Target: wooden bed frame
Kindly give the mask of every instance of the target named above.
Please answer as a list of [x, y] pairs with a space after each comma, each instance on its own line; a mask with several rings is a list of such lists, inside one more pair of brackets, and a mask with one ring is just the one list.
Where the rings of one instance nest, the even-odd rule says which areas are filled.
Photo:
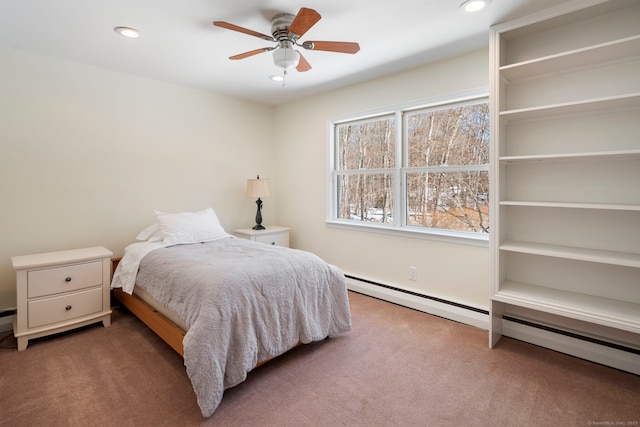
[[[150, 305], [137, 296], [124, 293], [121, 288], [114, 288], [113, 295], [118, 301], [152, 330], [164, 341], [180, 355], [184, 357], [183, 339], [186, 332], [165, 316]], [[122, 257], [112, 258], [112, 272], [114, 272]], [[254, 368], [266, 363], [273, 359], [269, 359], [258, 363]], [[293, 348], [297, 347], [301, 343], [297, 343]]]
[[[180, 355], [184, 357], [183, 339], [186, 332], [157, 310], [137, 296], [124, 293], [121, 288], [114, 288], [113, 295], [118, 301], [152, 330], [164, 341]], [[112, 272], [114, 272], [122, 257], [112, 258]]]

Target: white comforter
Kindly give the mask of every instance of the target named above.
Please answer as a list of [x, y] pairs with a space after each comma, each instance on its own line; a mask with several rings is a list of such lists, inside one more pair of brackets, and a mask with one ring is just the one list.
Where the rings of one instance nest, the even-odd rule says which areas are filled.
[[[248, 373], [257, 363], [280, 355], [298, 343], [308, 343], [351, 330], [351, 321], [344, 275], [337, 267], [330, 265], [311, 253], [234, 238], [226, 238], [210, 242], [150, 249], [146, 246], [139, 246], [127, 253], [146, 253], [140, 261], [140, 270], [135, 278], [136, 286], [142, 287], [189, 326], [183, 342], [185, 365], [196, 394], [203, 416], [209, 417], [220, 403], [225, 389], [244, 381]], [[122, 271], [133, 268], [125, 265]]]

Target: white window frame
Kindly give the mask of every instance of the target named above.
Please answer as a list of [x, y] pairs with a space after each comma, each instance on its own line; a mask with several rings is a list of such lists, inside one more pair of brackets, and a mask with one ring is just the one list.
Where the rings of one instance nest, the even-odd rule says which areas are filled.
[[[449, 105], [489, 101], [488, 86], [436, 96], [430, 98], [380, 109], [333, 117], [328, 120], [328, 144], [327, 205], [326, 222], [330, 227], [414, 238], [419, 238], [468, 245], [488, 247], [489, 233], [477, 233], [445, 229], [412, 226], [406, 225], [406, 194], [405, 177], [407, 173], [444, 170], [451, 173], [460, 170], [489, 170], [489, 164], [483, 166], [427, 167], [411, 168], [407, 167], [407, 139], [403, 133], [405, 126], [405, 114], [420, 110], [445, 108]], [[336, 217], [337, 207], [337, 176], [346, 172], [336, 170], [336, 127], [341, 124], [367, 120], [395, 115], [396, 131], [396, 167], [392, 169], [370, 169], [366, 173], [392, 173], [394, 180], [394, 195], [393, 212], [394, 224], [347, 220]], [[490, 215], [496, 214], [490, 211]]]

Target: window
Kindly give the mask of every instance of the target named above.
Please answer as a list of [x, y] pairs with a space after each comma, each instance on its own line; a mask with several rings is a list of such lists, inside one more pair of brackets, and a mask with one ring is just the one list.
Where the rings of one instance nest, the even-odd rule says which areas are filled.
[[453, 101], [445, 101], [419, 107], [412, 106], [356, 119], [345, 119], [332, 121], [331, 156], [332, 199], [330, 220], [338, 223], [402, 229], [409, 231], [457, 235], [470, 237], [489, 233], [489, 109], [487, 96]]

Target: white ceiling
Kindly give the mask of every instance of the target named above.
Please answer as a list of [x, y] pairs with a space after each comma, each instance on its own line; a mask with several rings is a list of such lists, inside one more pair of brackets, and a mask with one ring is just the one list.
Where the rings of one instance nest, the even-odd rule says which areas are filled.
[[[541, 10], [566, 1], [554, 0], [493, 0], [488, 8], [474, 15], [462, 13], [459, 8], [461, 0], [111, 0], [0, 0], [0, 47], [24, 50], [135, 75], [275, 105], [327, 90], [381, 76], [488, 45], [489, 25], [515, 17]], [[261, 33], [270, 34], [270, 20], [275, 14], [285, 12], [296, 14], [301, 7], [315, 8], [323, 17], [300, 40], [356, 41], [362, 48], [356, 55], [304, 50], [304, 56], [313, 68], [305, 73], [289, 72], [286, 89], [267, 78], [282, 71], [273, 64], [271, 52], [267, 52], [238, 61], [228, 60], [229, 56], [274, 44], [258, 38], [212, 26], [214, 20], [226, 21]], [[137, 28], [142, 33], [139, 39], [126, 39], [112, 31], [117, 25]]]

